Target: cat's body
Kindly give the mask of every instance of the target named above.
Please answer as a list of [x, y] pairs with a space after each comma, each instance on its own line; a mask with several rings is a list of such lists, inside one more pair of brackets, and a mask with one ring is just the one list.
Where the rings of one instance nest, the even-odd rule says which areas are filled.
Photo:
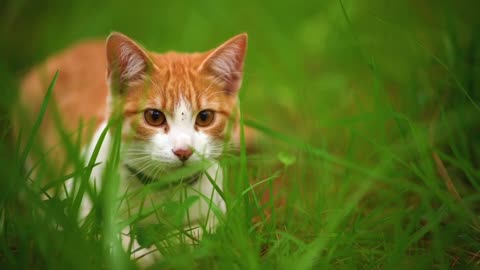
[[[120, 185], [119, 194], [140, 189], [149, 182], [160, 183], [162, 178], [183, 169], [207, 163], [204, 170], [198, 169], [141, 198], [132, 198], [123, 203], [122, 212], [132, 212], [152, 206], [166, 198], [176, 200], [191, 196], [200, 197], [189, 209], [183, 226], [193, 229], [192, 235], [197, 238], [205, 227], [211, 230], [216, 226], [217, 220], [211, 208], [225, 212], [225, 202], [215, 190], [212, 177], [218, 189], [223, 187], [223, 174], [217, 160], [229, 142], [231, 127], [235, 128], [237, 93], [241, 84], [247, 38], [245, 34], [236, 36], [217, 48], [208, 52], [188, 54], [172, 52], [164, 54], [147, 52], [126, 36], [114, 32], [106, 42], [84, 42], [48, 59], [43, 67], [37, 68], [26, 76], [22, 84], [20, 97], [21, 105], [26, 108], [27, 118], [34, 119], [39, 112], [47, 86], [57, 69], [60, 73], [53, 92], [52, 104], [57, 108], [50, 107], [42, 122], [38, 141], [48, 153], [42, 158], [54, 164], [65, 166], [67, 156], [61, 145], [61, 141], [54, 115], [56, 110], [67, 133], [74, 134], [81, 129], [85, 159], [89, 159], [101, 134], [111, 118], [118, 115], [122, 123], [120, 165]], [[101, 164], [95, 167], [92, 176], [93, 185], [99, 187], [113, 138], [111, 130], [106, 136], [96, 161]], [[83, 201], [82, 217], [90, 211], [90, 204], [88, 199]], [[175, 189], [186, 187], [186, 192], [174, 193]], [[30, 163], [34, 163], [38, 158], [30, 156]], [[147, 218], [145, 222], [155, 222], [154, 218]]]

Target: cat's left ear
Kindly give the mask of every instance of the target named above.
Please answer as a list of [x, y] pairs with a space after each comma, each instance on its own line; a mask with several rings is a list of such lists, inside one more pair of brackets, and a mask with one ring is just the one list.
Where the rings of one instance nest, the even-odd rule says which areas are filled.
[[106, 45], [107, 63], [108, 61], [107, 74], [107, 78], [109, 81], [112, 89], [118, 88], [119, 91], [123, 91], [123, 88], [128, 85], [135, 82], [144, 80], [151, 70], [152, 66], [152, 62], [146, 52], [130, 38], [120, 33], [112, 33], [107, 39]]
[[215, 81], [219, 82], [224, 85], [225, 91], [234, 94], [236, 94], [241, 86], [243, 77], [243, 71], [245, 55], [246, 55], [248, 35], [245, 32], [230, 39], [209, 53], [199, 67], [199, 71], [209, 75], [213, 76]]

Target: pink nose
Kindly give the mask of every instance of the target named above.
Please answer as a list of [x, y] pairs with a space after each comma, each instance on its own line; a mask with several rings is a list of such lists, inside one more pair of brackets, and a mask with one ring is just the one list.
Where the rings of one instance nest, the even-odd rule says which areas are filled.
[[191, 149], [187, 148], [184, 149], [180, 148], [181, 149], [173, 150], [172, 150], [175, 155], [180, 159], [178, 160], [184, 161], [188, 160], [188, 159], [192, 154], [193, 153]]

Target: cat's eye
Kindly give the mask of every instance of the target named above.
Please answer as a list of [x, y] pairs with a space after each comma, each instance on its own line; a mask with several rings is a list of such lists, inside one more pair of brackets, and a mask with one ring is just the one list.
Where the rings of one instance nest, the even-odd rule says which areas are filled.
[[164, 114], [160, 111], [155, 109], [147, 109], [146, 111], [145, 109], [144, 116], [145, 120], [149, 125], [158, 127], [163, 125], [166, 123], [166, 119]]
[[196, 118], [196, 122], [194, 123], [198, 126], [203, 127], [210, 125], [213, 122], [214, 118], [214, 111], [210, 110], [204, 110], [199, 112]]

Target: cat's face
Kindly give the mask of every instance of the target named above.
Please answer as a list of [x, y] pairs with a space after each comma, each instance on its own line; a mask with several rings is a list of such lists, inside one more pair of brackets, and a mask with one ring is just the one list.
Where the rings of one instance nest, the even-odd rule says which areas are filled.
[[116, 104], [121, 104], [123, 117], [123, 163], [154, 177], [158, 174], [180, 167], [218, 158], [225, 148], [229, 134], [235, 124], [237, 93], [241, 84], [243, 67], [247, 38], [245, 34], [236, 36], [214, 50], [205, 53], [187, 54], [172, 53], [162, 54], [147, 53], [127, 37], [119, 34], [112, 34], [107, 41], [107, 54], [109, 62], [109, 76], [112, 98]]

